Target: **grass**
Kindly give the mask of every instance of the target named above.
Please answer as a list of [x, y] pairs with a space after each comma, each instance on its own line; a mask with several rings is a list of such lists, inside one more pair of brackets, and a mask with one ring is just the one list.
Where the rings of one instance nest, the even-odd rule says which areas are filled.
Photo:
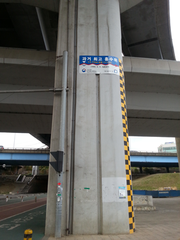
[[155, 174], [144, 177], [133, 181], [133, 189], [136, 190], [157, 190], [161, 187], [177, 187], [177, 190], [180, 190], [180, 173], [162, 173], [158, 174]]

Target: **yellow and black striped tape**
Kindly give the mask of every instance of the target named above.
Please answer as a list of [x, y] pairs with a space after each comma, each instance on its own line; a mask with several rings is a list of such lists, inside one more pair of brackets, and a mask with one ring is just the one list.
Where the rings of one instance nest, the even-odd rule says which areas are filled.
[[120, 59], [119, 60], [119, 68], [120, 86], [121, 104], [122, 116], [123, 132], [124, 142], [125, 162], [126, 175], [127, 187], [128, 204], [129, 222], [129, 229], [130, 233], [136, 232], [135, 231], [134, 211], [133, 206], [133, 200], [132, 181], [131, 168], [130, 161], [129, 142], [128, 136], [128, 132], [127, 113], [126, 103], [125, 88], [125, 83], [124, 76], [123, 65]]

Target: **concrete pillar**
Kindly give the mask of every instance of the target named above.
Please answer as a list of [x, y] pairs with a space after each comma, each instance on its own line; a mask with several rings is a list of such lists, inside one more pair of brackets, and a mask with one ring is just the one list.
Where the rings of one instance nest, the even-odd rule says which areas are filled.
[[38, 175], [39, 173], [39, 166], [32, 166], [32, 173], [33, 177], [34, 175]]
[[179, 165], [179, 173], [180, 171], [180, 138], [176, 138], [176, 142], [177, 154]]
[[[73, 234], [112, 234], [125, 233], [129, 232], [129, 225], [128, 206], [127, 199], [119, 199], [118, 194], [118, 187], [126, 186], [125, 158], [121, 106], [121, 100], [119, 90], [119, 77], [114, 75], [83, 75], [78, 72], [77, 77], [76, 119], [75, 152], [75, 168], [74, 193]], [[121, 31], [120, 20], [119, 1], [100, 0], [96, 1], [78, 0], [77, 41], [77, 56], [82, 55], [106, 55], [115, 56], [122, 59], [121, 46]]]
[[[67, 111], [66, 121], [67, 119], [66, 126], [65, 153], [63, 167], [63, 198], [62, 207], [61, 232], [62, 236], [67, 234], [69, 210], [69, 196], [70, 178], [70, 174], [71, 146], [72, 116], [72, 111], [73, 87], [73, 83], [74, 79], [73, 75], [74, 69], [74, 28], [75, 0], [67, 1], [69, 0], [60, 1], [59, 8], [59, 14], [58, 35], [56, 57], [55, 73], [55, 77], [54, 88], [61, 88], [62, 72], [62, 59], [63, 51], [66, 50], [68, 51], [68, 86], [69, 90], [68, 94], [66, 113]], [[50, 164], [49, 167], [48, 183], [47, 202], [46, 213], [45, 236], [55, 237], [56, 203], [57, 181], [57, 173]], [[60, 116], [61, 93], [55, 93], [53, 105], [53, 113], [52, 122], [51, 137], [50, 152], [54, 152], [58, 150], [59, 142]], [[50, 153], [50, 162], [55, 161], [54, 157]], [[70, 39], [68, 42], [68, 38]]]
[[[62, 235], [66, 234], [67, 229], [74, 234], [116, 234], [134, 232], [134, 215], [132, 201], [132, 182], [130, 166], [129, 149], [127, 126], [127, 118], [121, 46], [120, 6], [118, 0], [64, 0], [60, 1], [59, 20], [55, 85], [60, 87], [61, 78], [60, 74], [61, 68], [58, 57], [64, 50], [68, 50], [69, 59], [68, 66], [68, 86], [67, 123], [66, 154], [64, 167], [63, 212], [63, 218]], [[120, 58], [120, 80], [118, 75], [106, 75], [84, 74], [79, 73], [78, 64], [80, 55], [95, 55], [99, 56], [104, 55], [114, 56]], [[50, 166], [49, 173], [48, 193], [45, 236], [53, 236], [55, 223], [56, 177], [55, 171]], [[51, 139], [51, 152], [56, 149], [58, 142], [58, 108], [60, 100], [60, 96], [55, 101], [53, 107], [53, 117]], [[126, 197], [121, 199], [121, 194], [124, 190]], [[120, 93], [121, 88], [123, 88], [122, 93], [121, 97]], [[50, 161], [54, 161], [51, 155]]]

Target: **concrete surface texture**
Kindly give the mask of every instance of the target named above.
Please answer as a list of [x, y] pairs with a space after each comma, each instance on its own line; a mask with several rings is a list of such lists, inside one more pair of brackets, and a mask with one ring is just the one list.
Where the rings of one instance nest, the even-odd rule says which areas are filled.
[[132, 0], [134, 1], [128, 0], [121, 0], [120, 3], [120, 7], [121, 13], [125, 11], [126, 11], [139, 3], [143, 1], [144, 0]]
[[[101, 233], [105, 234], [126, 233], [130, 232], [129, 231], [128, 201], [127, 197], [121, 199], [118, 195], [118, 187], [124, 187], [127, 191], [126, 184], [126, 178], [123, 134], [119, 80], [119, 75], [111, 75], [81, 74], [77, 64], [76, 87], [76, 105], [74, 109], [75, 126], [74, 152], [72, 153], [70, 148], [71, 144], [72, 99], [73, 95], [72, 91], [68, 91], [68, 102], [67, 133], [66, 142], [67, 146], [63, 172], [64, 172], [63, 185], [62, 235], [65, 235], [67, 226], [72, 225], [74, 234], [96, 234]], [[75, 28], [77, 32], [77, 55], [74, 56], [77, 62], [79, 61], [79, 56], [84, 55], [113, 56], [122, 59], [121, 46], [121, 35], [119, 2], [115, 0], [111, 1], [106, 0], [98, 1], [79, 0], [77, 7], [72, 3], [70, 11], [74, 12], [78, 10], [77, 21]], [[56, 185], [57, 177], [54, 169], [50, 166], [49, 175], [46, 220], [46, 236], [52, 236], [55, 223]], [[58, 39], [57, 56], [61, 55], [64, 48], [74, 43], [72, 39], [67, 42], [66, 35], [67, 27], [66, 20], [69, 25], [74, 19], [72, 15], [67, 15], [68, 1], [60, 1], [60, 7], [59, 32]], [[54, 110], [51, 139], [51, 151], [55, 151], [58, 147], [58, 135], [59, 131], [58, 126], [58, 106], [60, 99], [54, 101]], [[74, 174], [72, 194], [73, 209], [68, 206], [70, 178], [71, 173], [66, 169], [70, 169], [70, 151], [74, 160]], [[71, 57], [74, 53], [74, 46], [68, 50], [69, 57], [68, 64], [69, 69], [68, 76], [68, 87], [71, 88], [73, 79], [71, 75]], [[55, 86], [59, 88], [60, 81], [59, 60], [57, 60], [55, 74]], [[71, 27], [68, 34], [73, 34], [75, 30]], [[49, 161], [54, 161], [52, 155]], [[72, 17], [67, 21], [68, 16]]]
[[[1, 45], [0, 58], [0, 88], [5, 90], [12, 89], [44, 88], [53, 87], [54, 79], [55, 53], [57, 42], [57, 28], [59, 5], [60, 0], [0, 0], [0, 7], [5, 15], [2, 21], [1, 33], [3, 45]], [[130, 92], [141, 90], [144, 84], [146, 91], [159, 92], [156, 88], [171, 93], [178, 90], [178, 75], [177, 71], [179, 63], [174, 61], [173, 66], [167, 62], [160, 60], [151, 61], [147, 58], [174, 60], [173, 48], [169, 20], [169, 0], [148, 1], [134, 0], [119, 0], [120, 6], [122, 24], [122, 47], [125, 58], [131, 55], [130, 61], [134, 62], [131, 67], [139, 71], [135, 73], [131, 72], [127, 72], [126, 79], [126, 90]], [[32, 93], [28, 95], [20, 94], [1, 94], [0, 98], [1, 106], [1, 120], [0, 130], [10, 132], [28, 132], [36, 136], [47, 144], [49, 144], [51, 129], [53, 94]], [[180, 135], [178, 125], [179, 118], [178, 111], [162, 109], [162, 101], [163, 94], [157, 95], [151, 110], [142, 110], [132, 108], [128, 113], [129, 121], [129, 133], [132, 135], [176, 136]], [[75, 0], [70, 0], [68, 8], [69, 10], [69, 24], [68, 29], [61, 33], [61, 41], [62, 50], [68, 50], [70, 54], [71, 62], [68, 63], [70, 75], [73, 76], [73, 69], [72, 65], [77, 66], [77, 59], [74, 58], [74, 44], [76, 48], [76, 32], [74, 39], [73, 29], [76, 24], [76, 19], [74, 15], [73, 7]], [[52, 46], [50, 51], [46, 53], [41, 31], [37, 17], [35, 7], [43, 8], [44, 16], [44, 20], [47, 25], [48, 40]], [[153, 74], [151, 70], [148, 74], [144, 71], [138, 70], [141, 64], [146, 65], [147, 72], [157, 66], [160, 74]], [[12, 23], [12, 31], [6, 31], [6, 18]], [[177, 93], [177, 101], [172, 95], [173, 99], [166, 94], [166, 99], [171, 100], [171, 106], [179, 100]], [[62, 25], [65, 25], [68, 17], [63, 14]], [[90, 38], [92, 46], [95, 40], [92, 34]], [[130, 84], [131, 90], [128, 90], [128, 80], [135, 84]], [[63, 39], [67, 38], [72, 40], [69, 44]], [[72, 89], [72, 85], [69, 80], [69, 93]], [[146, 95], [140, 95], [144, 102], [146, 99]], [[170, 88], [167, 80], [167, 75], [171, 82]], [[95, 6], [97, 0], [92, 0]], [[140, 61], [140, 57], [147, 57]], [[104, 2], [98, 0], [103, 6]], [[64, 14], [67, 9], [63, 8]], [[131, 57], [136, 57], [133, 61]], [[160, 70], [160, 65], [164, 71]], [[144, 80], [139, 82], [140, 78]], [[66, 0], [62, 1], [66, 4]], [[87, 49], [86, 53], [91, 49]], [[172, 74], [170, 77], [170, 69]], [[161, 75], [159, 79], [157, 75]], [[92, 51], [91, 54], [96, 53]]]
[[[179, 122], [178, 123], [180, 108], [178, 102], [180, 101], [179, 96], [180, 83], [179, 78], [180, 73], [179, 68], [180, 63], [175, 61], [167, 60], [147, 59], [131, 57], [123, 57], [123, 62], [125, 74], [128, 117], [129, 135], [140, 136], [145, 135], [152, 136], [179, 136], [180, 134], [178, 126]], [[51, 52], [21, 49], [11, 49], [3, 48], [0, 53], [0, 74], [3, 76], [0, 82], [1, 90], [34, 89], [46, 89], [53, 88], [55, 64], [55, 52]], [[0, 95], [0, 100], [3, 104], [2, 109], [6, 110], [8, 105], [8, 110], [14, 112], [18, 105], [18, 110], [29, 111], [29, 107], [24, 108], [25, 105], [31, 105], [31, 111], [35, 113], [40, 112], [44, 115], [40, 120], [36, 119], [37, 124], [31, 125], [32, 117], [23, 116], [24, 122], [14, 121], [13, 125], [9, 124], [12, 119], [7, 117], [7, 121], [3, 122], [0, 127], [1, 131], [13, 131], [22, 132], [20, 131], [36, 133], [39, 131], [45, 134], [50, 134], [51, 129], [53, 98], [53, 93], [38, 93], [20, 94], [16, 93], [12, 94], [6, 93]], [[15, 79], [16, 77], [16, 83], [20, 86], [15, 85], [12, 81], [12, 72]], [[11, 126], [11, 129], [7, 129], [7, 126]], [[171, 88], [168, 87], [171, 81]], [[173, 124], [168, 123], [173, 120]], [[13, 117], [17, 117], [15, 114]]]
[[153, 206], [153, 200], [152, 196], [148, 196], [134, 195], [133, 198], [134, 202], [134, 206], [141, 205], [146, 205]]
[[[59, 16], [57, 50], [56, 54], [55, 87], [61, 87], [61, 62], [60, 57], [65, 49], [69, 51], [68, 71], [68, 83], [67, 122], [66, 151], [64, 167], [64, 187], [62, 221], [62, 229], [64, 234], [68, 229], [76, 234], [101, 233], [106, 234], [128, 232], [127, 200], [117, 199], [116, 187], [125, 185], [125, 174], [123, 141], [119, 91], [119, 77], [113, 76], [81, 75], [78, 71], [78, 55], [112, 55], [122, 59], [121, 52], [121, 37], [127, 42], [128, 54], [143, 57], [167, 58], [162, 45], [171, 45], [170, 34], [166, 35], [169, 30], [167, 22], [168, 5], [166, 0], [160, 1], [163, 5], [156, 1], [136, 1], [136, 6], [127, 0], [123, 11], [130, 8], [129, 12], [125, 11], [120, 17], [120, 1], [116, 0], [90, 0], [66, 0], [60, 1], [39, 0], [36, 6], [56, 11], [59, 4]], [[142, 131], [145, 136], [148, 128], [152, 134], [160, 135], [164, 134], [177, 136], [179, 121], [179, 97], [177, 93], [179, 79], [175, 77], [174, 94], [169, 93], [169, 82], [166, 80], [166, 87], [160, 88], [162, 82], [165, 78], [162, 73], [159, 83], [159, 89], [164, 91], [157, 94], [155, 90], [156, 79], [152, 85], [152, 72], [153, 64], [148, 61], [149, 76], [144, 72], [138, 72], [137, 78], [144, 73], [143, 85], [151, 85], [150, 92], [145, 91], [141, 85], [136, 92], [127, 94], [127, 106], [129, 103], [129, 124], [137, 131], [130, 134], [138, 135]], [[9, 96], [10, 101], [3, 95], [2, 100], [2, 118], [5, 125], [1, 124], [1, 129], [9, 131], [24, 131], [34, 133], [47, 134], [45, 138], [52, 133], [51, 145], [51, 151], [57, 151], [59, 143], [59, 111], [61, 99], [59, 95], [54, 102], [53, 111], [58, 114], [53, 116], [52, 132], [50, 128], [52, 112], [52, 94], [48, 95], [48, 98], [40, 94], [36, 97], [32, 93], [33, 103], [31, 99], [24, 96], [26, 107], [24, 111], [20, 98], [13, 102], [13, 95]], [[47, 209], [46, 234], [53, 235], [54, 229], [57, 173], [50, 167]], [[14, 114], [14, 124], [7, 124], [10, 109], [7, 105], [13, 103]], [[40, 82], [31, 84], [33, 78], [35, 82], [39, 77], [31, 75], [29, 81], [29, 87], [37, 88]], [[20, 88], [24, 87], [13, 78], [7, 87], [14, 89], [14, 81]], [[160, 68], [165, 69], [165, 75], [170, 75], [166, 71], [166, 64], [159, 61]], [[149, 40], [142, 35], [149, 36], [150, 32], [154, 42], [149, 45]], [[28, 4], [28, 0], [20, 0], [17, 2]], [[26, 114], [25, 119], [20, 116], [27, 112], [31, 114]], [[45, 111], [46, 119], [40, 114]], [[148, 42], [148, 45], [139, 45], [143, 42]], [[161, 26], [168, 30], [165, 34]], [[45, 69], [52, 74], [53, 69]], [[168, 109], [165, 104], [169, 98]], [[122, 20], [122, 37], [120, 19]], [[136, 66], [139, 71], [139, 63], [137, 62]], [[32, 0], [31, 4], [35, 4], [36, 0]], [[27, 29], [23, 28], [23, 36]], [[7, 71], [10, 64], [5, 65]], [[7, 4], [11, 11], [13, 7]], [[174, 52], [170, 47], [168, 52]], [[36, 72], [36, 66], [33, 66], [34, 72]], [[22, 66], [25, 73], [26, 66]], [[150, 49], [151, 44], [156, 46]], [[49, 75], [52, 84], [53, 79]], [[133, 86], [137, 85], [134, 80]], [[15, 109], [20, 113], [17, 115]], [[52, 156], [50, 161], [54, 161]], [[160, 123], [161, 128], [156, 122]], [[51, 62], [49, 58], [47, 63]], [[172, 123], [169, 128], [170, 123], [170, 119]], [[73, 204], [68, 200], [72, 200]]]
[[[136, 211], [135, 216], [136, 232], [130, 235], [129, 234], [115, 235], [92, 235], [84, 236], [80, 235], [76, 236], [69, 236], [61, 238], [61, 240], [153, 240], [180, 240], [180, 197], [176, 198], [163, 198], [153, 199], [154, 205], [157, 209], [154, 211]], [[56, 240], [53, 238], [48, 238], [50, 239], [44, 237], [43, 240]]]
[[[54, 1], [48, 0], [30, 0], [32, 1], [26, 0], [6, 0], [6, 3], [20, 3], [29, 5], [42, 8], [47, 9], [51, 11], [53, 11], [58, 12], [59, 0], [52, 0]], [[0, 2], [4, 2], [5, 1], [1, 0]]]
[[180, 170], [180, 138], [176, 138], [176, 142], [177, 154], [179, 165], [179, 172]]
[[[77, 91], [76, 126], [75, 130], [76, 134], [75, 145], [75, 175], [74, 190], [74, 209], [73, 232], [76, 234], [101, 233], [105, 234], [125, 232], [129, 232], [128, 208], [127, 199], [123, 200], [117, 200], [116, 195], [116, 189], [120, 186], [126, 186], [124, 147], [123, 137], [122, 120], [121, 112], [116, 110], [121, 107], [119, 92], [119, 80], [118, 76], [112, 75], [83, 75], [78, 73]], [[78, 55], [82, 55], [86, 53], [91, 56], [92, 52], [98, 55], [106, 55], [122, 58], [120, 41], [121, 37], [119, 5], [118, 1], [99, 1], [97, 8], [93, 2], [85, 1], [80, 1], [78, 23]], [[112, 215], [114, 215], [113, 221], [109, 221]], [[89, 191], [83, 189], [86, 187], [89, 188]], [[96, 13], [98, 20], [96, 23]], [[81, 36], [87, 36], [85, 39]], [[86, 115], [83, 114], [86, 110]]]

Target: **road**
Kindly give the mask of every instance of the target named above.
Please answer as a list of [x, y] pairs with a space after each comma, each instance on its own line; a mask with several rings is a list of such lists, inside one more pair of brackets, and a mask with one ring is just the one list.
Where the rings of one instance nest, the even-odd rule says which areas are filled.
[[[180, 196], [175, 198], [165, 198], [153, 199], [154, 205], [157, 209], [154, 211], [135, 211], [135, 218], [136, 232], [130, 235], [128, 234], [104, 236], [100, 235], [78, 236], [73, 236], [63, 237], [62, 240], [127, 240], [150, 240], [154, 239], [155, 240], [180, 240], [180, 200]], [[45, 224], [46, 205], [38, 206], [31, 205], [34, 200], [34, 196], [29, 196], [24, 198], [24, 202], [20, 203], [20, 198], [11, 200], [6, 203], [4, 197], [4, 200], [0, 200], [0, 208], [4, 208], [1, 206], [12, 208], [12, 206], [19, 206], [19, 204], [26, 205], [28, 210], [28, 206], [33, 206], [33, 209], [25, 211], [24, 213], [20, 213], [12, 217], [9, 217], [3, 220], [0, 220], [0, 240], [19, 240], [23, 239], [23, 235], [25, 230], [29, 228], [33, 230], [33, 240], [47, 239], [48, 238], [43, 238], [44, 234]], [[45, 195], [39, 195], [36, 205], [39, 202], [43, 203]]]
[[23, 201], [22, 203], [20, 195], [19, 198], [11, 199], [10, 199], [7, 203], [5, 198], [0, 200], [0, 239], [3, 240], [18, 240], [23, 239], [24, 233], [25, 230], [29, 228], [33, 230], [33, 240], [40, 240], [44, 235], [45, 222], [46, 200], [46, 195], [42, 194], [44, 195], [36, 195], [37, 197], [37, 202], [35, 202], [35, 196], [24, 196]]

